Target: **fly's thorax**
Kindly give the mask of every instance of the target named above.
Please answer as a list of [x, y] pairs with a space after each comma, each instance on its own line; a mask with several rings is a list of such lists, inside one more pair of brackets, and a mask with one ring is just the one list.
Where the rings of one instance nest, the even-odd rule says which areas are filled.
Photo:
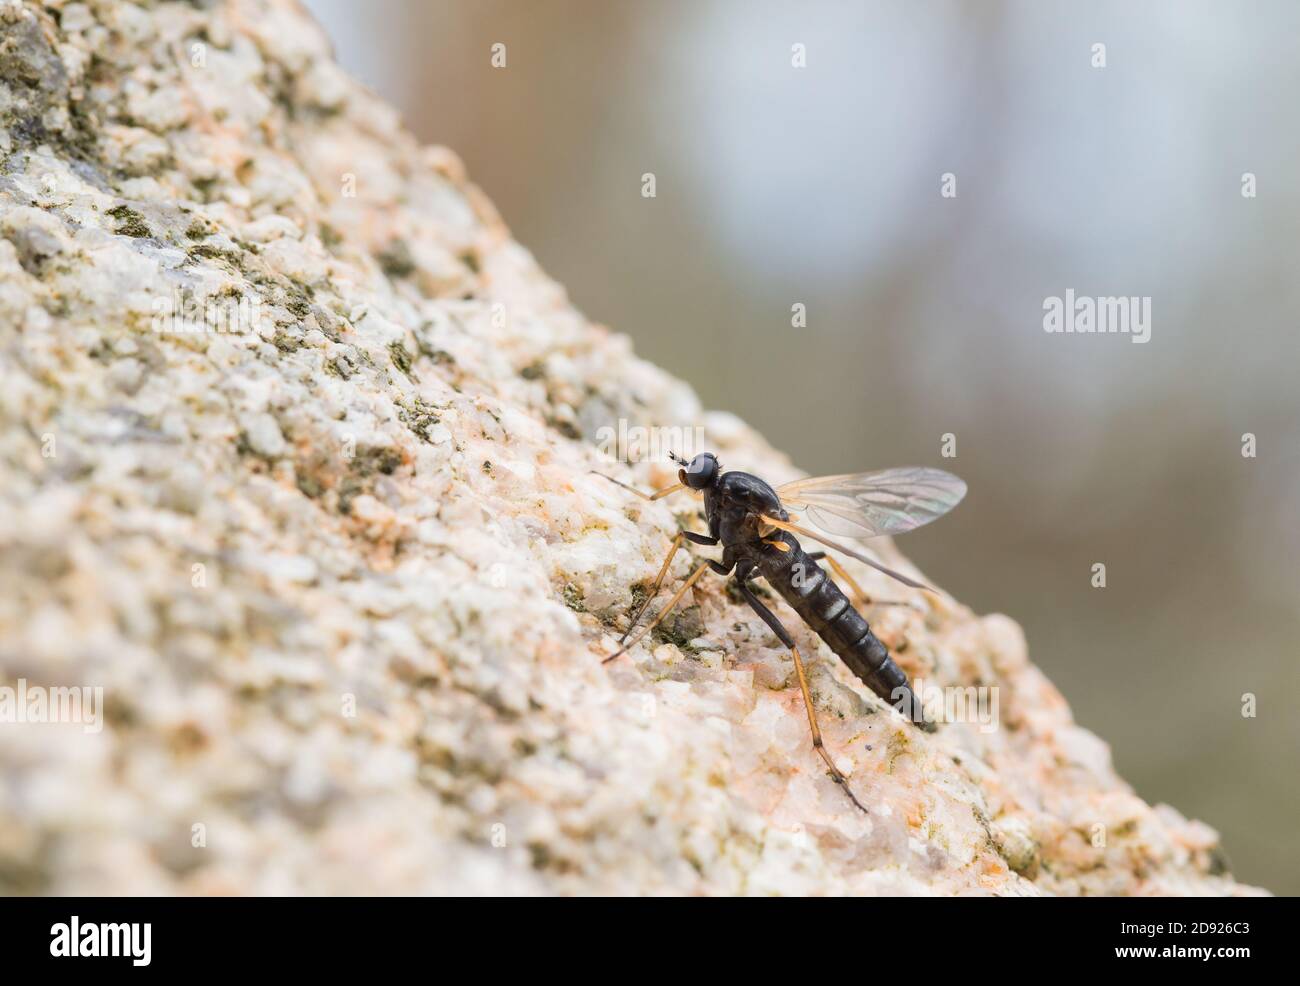
[[763, 519], [766, 515], [782, 519], [788, 518], [775, 491], [763, 480], [744, 472], [729, 472], [722, 475], [712, 490], [706, 493], [706, 508], [711, 519], [716, 518], [717, 532], [724, 544], [738, 546], [750, 546], [752, 550], [748, 552], [756, 561], [772, 542], [782, 542], [782, 533]]
[[717, 486], [721, 498], [728, 503], [747, 508], [750, 512], [776, 514], [782, 511], [780, 500], [775, 491], [767, 482], [750, 474], [737, 471], [732, 471], [723, 474], [718, 481]]
[[756, 543], [760, 540], [758, 517], [741, 506], [721, 504], [717, 511], [719, 537], [725, 545], [738, 545]]

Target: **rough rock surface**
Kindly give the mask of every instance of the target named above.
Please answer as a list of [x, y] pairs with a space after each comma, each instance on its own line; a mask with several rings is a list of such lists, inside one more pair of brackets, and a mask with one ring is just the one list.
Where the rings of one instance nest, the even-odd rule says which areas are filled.
[[[0, 685], [103, 687], [105, 728], [0, 722], [0, 891], [56, 893], [263, 893], [296, 892], [1131, 894], [1250, 892], [1225, 875], [1214, 831], [1140, 799], [1114, 774], [1105, 743], [1074, 724], [1062, 696], [1028, 660], [1021, 630], [1005, 616], [980, 617], [941, 596], [870, 614], [906, 670], [936, 684], [998, 686], [1000, 728], [954, 723], [925, 736], [871, 696], [801, 628], [827, 744], [872, 813], [856, 812], [815, 759], [790, 661], [766, 628], [714, 578], [701, 584], [696, 608], [618, 663], [601, 665], [680, 523], [696, 523], [689, 498], [645, 504], [588, 472], [602, 467], [646, 488], [672, 480], [663, 467], [610, 465], [591, 440], [601, 426], [700, 423], [727, 465], [792, 479], [793, 467], [733, 416], [702, 411], [691, 389], [633, 356], [626, 339], [588, 322], [518, 244], [448, 150], [418, 147], [389, 109], [336, 68], [322, 33], [290, 2], [137, 5], [107, 2], [0, 4]], [[854, 564], [867, 591], [896, 590]], [[193, 331], [214, 310], [229, 321]]]

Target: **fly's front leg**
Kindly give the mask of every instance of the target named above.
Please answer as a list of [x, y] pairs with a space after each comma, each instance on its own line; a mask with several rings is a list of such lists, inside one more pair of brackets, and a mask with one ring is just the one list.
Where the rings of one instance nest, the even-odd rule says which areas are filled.
[[825, 747], [815, 713], [800, 653], [792, 637], [780, 621], [753, 593], [747, 585], [748, 570], [737, 572], [735, 583], [740, 594], [789, 650], [792, 655], [809, 723], [815, 750], [826, 764], [833, 778], [856, 807], [865, 813], [867, 809], [861, 804], [848, 786], [847, 780], [835, 765]]
[[687, 488], [683, 483], [677, 483], [652, 493], [646, 493], [605, 474], [592, 470], [592, 474], [600, 476], [643, 499], [652, 502]]
[[709, 568], [717, 563], [712, 561], [703, 563], [697, 567], [673, 596], [654, 620], [639, 632], [629, 641], [601, 662], [608, 663], [618, 657], [637, 644], [655, 628], [676, 606], [687, 592]]
[[864, 609], [879, 606], [895, 605], [916, 608], [914, 603], [894, 600], [873, 600], [859, 585], [843, 566], [832, 556], [823, 551], [808, 553], [807, 558], [816, 561], [825, 560], [831, 568], [835, 575], [848, 586], [853, 595], [853, 600], [858, 609]]
[[685, 539], [695, 544], [710, 546], [717, 544], [717, 539], [687, 531], [680, 531], [673, 540], [672, 544], [650, 591], [632, 619], [627, 629], [620, 640], [621, 646], [632, 632], [650, 604], [657, 595], [665, 578], [672, 560]]

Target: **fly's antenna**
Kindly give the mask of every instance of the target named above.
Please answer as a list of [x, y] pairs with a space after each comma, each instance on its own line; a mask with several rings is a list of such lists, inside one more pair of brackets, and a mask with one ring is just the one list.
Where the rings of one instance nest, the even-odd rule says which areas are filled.
[[682, 466], [688, 466], [689, 464], [688, 460], [669, 450], [668, 455], [671, 460]]

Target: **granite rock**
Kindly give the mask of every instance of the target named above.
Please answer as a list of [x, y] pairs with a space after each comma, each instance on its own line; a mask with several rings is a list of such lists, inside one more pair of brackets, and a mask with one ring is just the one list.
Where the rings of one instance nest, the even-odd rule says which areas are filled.
[[[95, 0], [0, 5], [0, 686], [102, 689], [98, 724], [0, 721], [0, 892], [70, 894], [470, 893], [737, 894], [1238, 894], [1213, 830], [1145, 803], [1114, 772], [1106, 744], [1074, 723], [1064, 698], [1029, 660], [1020, 628], [1004, 615], [980, 616], [939, 592], [869, 613], [907, 672], [939, 687], [997, 689], [998, 722], [950, 722], [926, 736], [873, 697], [802, 627], [798, 631], [829, 748], [870, 812], [856, 812], [814, 756], [791, 661], [766, 628], [715, 579], [703, 581], [683, 617], [617, 662], [602, 666], [680, 524], [699, 524], [690, 498], [646, 503], [591, 473], [599, 468], [646, 489], [673, 481], [669, 466], [612, 461], [598, 438], [619, 425], [699, 427], [726, 464], [783, 481], [799, 473], [736, 417], [704, 409], [690, 387], [634, 356], [627, 339], [587, 320], [517, 241], [450, 150], [418, 146], [390, 109], [337, 68], [325, 37], [296, 4], [274, 0], [147, 6]], [[893, 598], [899, 589], [858, 564], [848, 566], [868, 592]], [[887, 562], [914, 571], [887, 541], [876, 549]]]

